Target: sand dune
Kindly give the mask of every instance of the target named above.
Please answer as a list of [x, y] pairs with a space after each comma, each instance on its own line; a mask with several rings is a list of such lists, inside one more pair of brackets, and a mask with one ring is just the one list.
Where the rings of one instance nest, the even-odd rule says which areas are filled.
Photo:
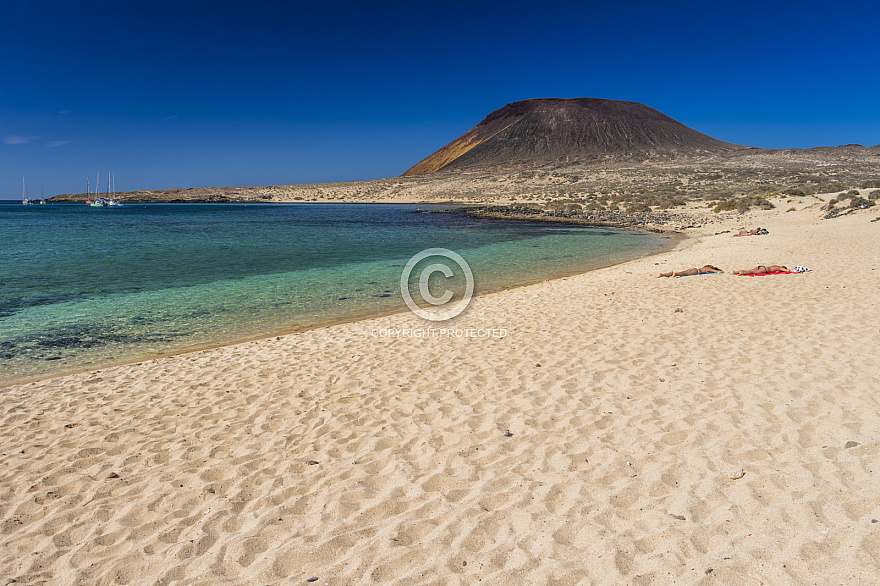
[[[397, 338], [372, 336], [374, 329], [424, 327], [424, 322], [407, 313], [1, 389], [0, 580], [31, 584], [301, 584], [475, 584], [872, 584], [880, 577], [880, 303], [880, 226], [863, 213], [825, 221], [810, 210], [732, 216], [669, 252], [582, 275], [480, 297], [454, 326], [505, 328], [505, 338]], [[731, 270], [762, 264], [807, 265], [812, 273], [766, 277], [719, 275], [657, 280], [657, 272], [709, 263]], [[770, 229], [770, 236], [736, 239], [717, 231], [759, 224]]]

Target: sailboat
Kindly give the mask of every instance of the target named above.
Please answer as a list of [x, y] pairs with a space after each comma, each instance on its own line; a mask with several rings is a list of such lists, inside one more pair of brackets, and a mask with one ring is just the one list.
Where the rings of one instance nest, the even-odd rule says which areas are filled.
[[27, 198], [25, 184], [25, 178], [23, 177], [22, 183], [23, 187], [23, 191], [22, 204], [27, 205], [31, 205], [34, 203], [29, 199]]
[[[87, 199], [86, 204], [91, 207], [98, 207], [121, 206], [122, 204], [111, 192], [111, 188], [112, 182], [110, 173], [108, 173], [108, 189], [106, 198], [102, 197], [94, 199], [96, 200]], [[87, 194], [90, 190], [89, 179], [87, 176]], [[99, 180], [96, 188], [95, 195], [97, 195], [99, 188]]]
[[115, 176], [111, 177], [111, 173], [108, 173], [108, 193], [109, 197], [108, 206], [120, 206], [123, 204], [116, 198], [115, 189]]
[[[87, 176], [87, 194], [88, 198], [86, 204], [91, 207], [103, 207], [107, 206], [107, 202], [102, 198], [97, 198], [97, 197], [93, 200], [89, 197], [91, 196], [90, 185], [90, 180]], [[97, 193], [100, 186], [96, 183], [96, 187], [95, 196]]]

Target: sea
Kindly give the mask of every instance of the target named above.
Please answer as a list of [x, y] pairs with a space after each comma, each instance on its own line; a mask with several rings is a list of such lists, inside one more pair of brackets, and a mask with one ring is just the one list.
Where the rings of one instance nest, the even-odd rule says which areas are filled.
[[[130, 204], [102, 208], [56, 203], [31, 205], [0, 201], [0, 385], [288, 332], [407, 310], [401, 290], [401, 275], [409, 259], [425, 249], [442, 248], [460, 254], [471, 271], [476, 295], [582, 272], [654, 253], [670, 244], [669, 236], [641, 231], [474, 218], [465, 215], [426, 213], [433, 206], [392, 204]], [[461, 267], [450, 264], [451, 277], [431, 270], [428, 291], [437, 298], [446, 290], [463, 290], [466, 278]], [[418, 279], [424, 267], [416, 266], [409, 281], [418, 304]]]

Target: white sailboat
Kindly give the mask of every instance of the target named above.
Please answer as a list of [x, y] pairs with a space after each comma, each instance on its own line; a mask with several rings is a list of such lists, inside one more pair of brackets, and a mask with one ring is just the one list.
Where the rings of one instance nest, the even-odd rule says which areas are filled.
[[[108, 175], [107, 197], [97, 197], [93, 200], [89, 199], [86, 202], [89, 207], [100, 207], [119, 206], [124, 205], [115, 197], [114, 188], [111, 186], [115, 183], [115, 179], [109, 172]], [[96, 182], [96, 188], [95, 195], [97, 196], [99, 189], [99, 184], [100, 174], [98, 174], [98, 178]], [[89, 180], [87, 176], [87, 193], [90, 189]]]
[[27, 198], [26, 191], [25, 183], [25, 179], [23, 176], [22, 183], [23, 187], [22, 204], [26, 205], [30, 205], [34, 203], [31, 200]]
[[[90, 207], [102, 207], [106, 204], [102, 198], [98, 198], [96, 197], [93, 201], [91, 198], [90, 183], [90, 179], [91, 178], [87, 177], [87, 198], [86, 205]], [[97, 196], [98, 191], [99, 187], [99, 175], [96, 184], [96, 188], [95, 195]]]
[[115, 177], [108, 173], [108, 193], [109, 197], [108, 206], [120, 206], [123, 204], [116, 198], [115, 187]]

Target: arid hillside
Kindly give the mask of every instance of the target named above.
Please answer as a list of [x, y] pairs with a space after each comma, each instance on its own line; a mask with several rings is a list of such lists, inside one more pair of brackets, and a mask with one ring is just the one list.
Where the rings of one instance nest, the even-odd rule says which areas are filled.
[[671, 160], [679, 157], [736, 151], [746, 148], [721, 141], [699, 132], [645, 105], [633, 102], [591, 98], [559, 99], [552, 98], [526, 100], [509, 104], [491, 113], [474, 128], [406, 171], [404, 177], [444, 171], [492, 171], [541, 166], [551, 163], [580, 164], [578, 163], [659, 160]]
[[[880, 193], [880, 146], [851, 145], [782, 150], [734, 145], [700, 133], [647, 106], [633, 102], [580, 98], [576, 99], [537, 99], [512, 103], [491, 113], [479, 125], [409, 169], [404, 176], [373, 180], [317, 184], [186, 188], [125, 192], [117, 195], [124, 202], [406, 202], [410, 203], [529, 204], [553, 209], [562, 206], [580, 206], [584, 211], [645, 212], [684, 207], [766, 208], [775, 201], [828, 194], [858, 205], [875, 201]], [[87, 194], [56, 195], [52, 201], [86, 201]]]

